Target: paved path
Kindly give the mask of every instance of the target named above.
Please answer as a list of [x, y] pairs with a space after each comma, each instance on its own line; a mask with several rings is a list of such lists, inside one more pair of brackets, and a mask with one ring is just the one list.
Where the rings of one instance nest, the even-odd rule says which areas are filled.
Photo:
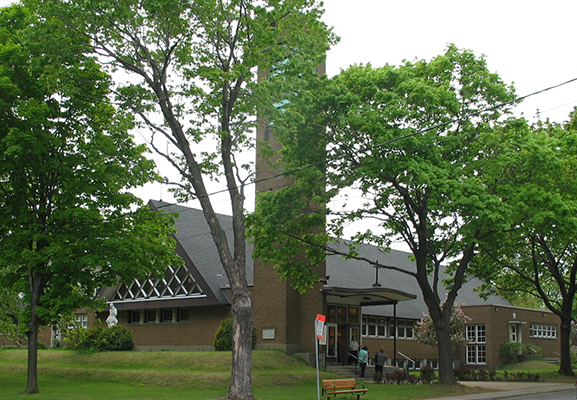
[[577, 390], [575, 385], [571, 384], [538, 382], [463, 382], [460, 383], [467, 386], [484, 388], [494, 390], [493, 392], [480, 393], [476, 394], [429, 399], [430, 400], [488, 400], [509, 398], [514, 397], [532, 395], [532, 394], [572, 390]]

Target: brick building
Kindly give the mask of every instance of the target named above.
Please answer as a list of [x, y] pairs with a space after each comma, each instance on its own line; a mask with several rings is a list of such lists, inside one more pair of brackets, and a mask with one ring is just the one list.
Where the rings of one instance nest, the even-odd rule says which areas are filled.
[[[382, 347], [390, 358], [389, 364], [417, 369], [426, 362], [435, 366], [438, 359], [436, 347], [419, 344], [414, 337], [413, 326], [427, 310], [413, 278], [403, 273], [375, 268], [366, 261], [345, 260], [339, 256], [329, 256], [319, 275], [326, 278], [301, 296], [271, 268], [249, 261], [248, 272], [254, 303], [254, 323], [257, 335], [256, 348], [282, 350], [299, 356], [312, 363], [314, 359], [314, 321], [317, 314], [327, 315], [326, 337], [320, 348], [326, 363], [340, 363], [347, 361], [348, 343], [353, 335], [374, 354]], [[103, 293], [117, 309], [119, 322], [132, 330], [138, 350], [211, 350], [214, 335], [221, 321], [230, 316], [230, 301], [226, 280], [201, 210], [155, 201], [149, 203], [153, 209], [179, 213], [176, 223], [177, 251], [186, 262], [179, 268], [168, 267], [165, 277], [159, 280], [134, 281], [130, 284], [106, 289]], [[500, 297], [491, 296], [485, 302], [473, 289], [480, 284], [480, 280], [470, 279], [459, 292], [458, 302], [470, 320], [466, 330], [471, 343], [455, 348], [455, 365], [477, 368], [493, 368], [499, 365], [499, 354], [502, 343], [516, 341], [537, 346], [546, 358], [559, 358], [558, 318], [551, 312], [513, 307]], [[395, 250], [386, 252], [369, 245], [357, 249], [364, 258], [409, 270], [415, 269], [408, 253]], [[223, 226], [230, 226], [232, 218], [220, 215]], [[334, 242], [334, 247], [345, 246]], [[106, 312], [99, 318], [106, 319]]]
[[[353, 335], [374, 354], [382, 347], [389, 356], [389, 365], [413, 368], [429, 363], [435, 366], [438, 359], [436, 347], [419, 344], [415, 339], [413, 327], [426, 311], [426, 306], [412, 277], [399, 272], [374, 268], [370, 263], [356, 260], [345, 260], [339, 256], [329, 256], [319, 272], [324, 279], [303, 295], [299, 294], [271, 268], [249, 260], [248, 276], [254, 303], [254, 323], [257, 336], [256, 349], [278, 349], [301, 357], [312, 363], [314, 359], [314, 321], [317, 314], [327, 315], [325, 340], [319, 348], [326, 363], [347, 362], [348, 344]], [[185, 261], [183, 266], [176, 268], [169, 266], [163, 279], [138, 281], [103, 290], [102, 294], [118, 309], [118, 321], [133, 332], [137, 350], [211, 350], [215, 332], [223, 319], [230, 317], [230, 299], [225, 276], [201, 210], [151, 200], [150, 205], [153, 209], [179, 213], [176, 223], [177, 252]], [[469, 319], [467, 329], [468, 344], [454, 348], [455, 365], [476, 368], [496, 368], [500, 363], [501, 345], [509, 341], [533, 345], [534, 355], [552, 359], [559, 359], [559, 318], [549, 311], [513, 307], [500, 297], [492, 296], [485, 301], [474, 290], [481, 282], [471, 278], [460, 291], [457, 301]], [[385, 252], [373, 246], [364, 245], [357, 249], [362, 257], [411, 271], [415, 268], [408, 253], [396, 250]], [[96, 316], [84, 311], [75, 314], [79, 324], [86, 327], [94, 324], [97, 316], [102, 322], [108, 317], [106, 312]], [[58, 340], [57, 331], [48, 327], [42, 332], [41, 342], [50, 346]], [[231, 227], [231, 217], [219, 215], [224, 227]], [[0, 346], [10, 345], [0, 336]], [[252, 249], [249, 244], [247, 251], [250, 256]], [[332, 243], [337, 248], [345, 244]]]

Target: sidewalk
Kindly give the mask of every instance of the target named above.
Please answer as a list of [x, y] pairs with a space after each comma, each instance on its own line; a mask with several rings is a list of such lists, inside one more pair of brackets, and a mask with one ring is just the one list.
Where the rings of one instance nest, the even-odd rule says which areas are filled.
[[513, 397], [530, 395], [540, 393], [552, 392], [570, 390], [576, 390], [575, 385], [562, 383], [524, 382], [466, 382], [462, 381], [461, 384], [471, 387], [477, 387], [495, 390], [490, 392], [467, 395], [428, 399], [429, 400], [486, 400], [501, 399]]

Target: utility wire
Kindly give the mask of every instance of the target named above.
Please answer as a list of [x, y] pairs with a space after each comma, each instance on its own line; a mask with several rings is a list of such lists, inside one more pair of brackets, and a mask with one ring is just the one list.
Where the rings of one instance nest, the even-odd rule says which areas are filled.
[[[517, 98], [510, 101], [498, 104], [489, 108], [477, 111], [455, 119], [426, 128], [380, 143], [360, 149], [358, 152], [365, 152], [383, 147], [389, 144], [428, 132], [449, 125], [477, 116], [487, 112], [502, 108], [506, 106], [520, 102], [526, 99], [566, 85], [577, 81], [577, 77], [562, 83], [542, 89], [532, 93]], [[287, 171], [269, 177], [258, 179], [248, 184], [255, 184], [291, 175], [312, 168], [327, 164], [331, 162], [346, 158], [349, 154], [343, 154], [322, 161]], [[80, 224], [68, 225], [66, 229], [89, 226], [96, 224], [130, 216], [145, 212], [149, 212], [153, 210], [138, 210], [119, 215]], [[209, 193], [203, 196], [209, 197], [230, 191], [233, 188], [228, 188]], [[176, 206], [187, 207], [178, 203], [174, 204], [170, 203], [165, 205], [157, 205], [156, 208], [161, 209]], [[62, 229], [62, 227], [56, 229], [43, 231], [42, 233], [48, 233]], [[13, 237], [25, 236], [33, 232], [27, 234], [7, 235]], [[278, 188], [284, 187], [289, 184], [278, 185]], [[202, 196], [195, 196], [196, 200]], [[244, 184], [241, 187], [248, 185]]]
[[[563, 86], [573, 82], [577, 81], [577, 77], [567, 81], [517, 98], [507, 102], [501, 103], [486, 109], [481, 110], [468, 114], [463, 117], [458, 118], [426, 128], [377, 144], [357, 150], [357, 152], [366, 152], [372, 150], [377, 149], [392, 143], [415, 136], [423, 134], [430, 131], [468, 119], [471, 117], [478, 116], [484, 113], [498, 109], [513, 104], [520, 102], [526, 99]], [[298, 168], [282, 172], [276, 175], [256, 180], [250, 183], [254, 184], [268, 181], [289, 175], [336, 161], [348, 157], [347, 153], [334, 157]], [[230, 191], [230, 189], [222, 189], [206, 195], [208, 197]], [[279, 187], [287, 186], [285, 185]]]

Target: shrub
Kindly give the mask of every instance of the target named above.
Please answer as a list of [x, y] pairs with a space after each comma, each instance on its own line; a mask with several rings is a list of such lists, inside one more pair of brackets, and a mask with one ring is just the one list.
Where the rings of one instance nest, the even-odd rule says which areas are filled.
[[435, 372], [433, 368], [428, 364], [424, 365], [420, 368], [420, 378], [422, 382], [427, 383], [431, 383], [435, 378]]
[[500, 355], [501, 361], [505, 364], [514, 363], [520, 361], [521, 357], [525, 356], [529, 357], [533, 356], [542, 357], [542, 352], [540, 348], [533, 345], [529, 345], [517, 342], [505, 342], [501, 344]]
[[97, 326], [86, 329], [80, 328], [76, 328], [69, 332], [69, 338], [72, 343], [72, 347], [77, 350], [85, 352], [110, 351], [125, 351], [134, 349], [134, 341], [132, 333], [124, 325], [116, 325], [109, 328], [107, 327]]
[[469, 368], [465, 367], [454, 368], [454, 373], [455, 377], [457, 380], [470, 381], [475, 380], [474, 377], [475, 371]]
[[418, 384], [422, 382], [418, 377], [411, 374], [406, 370], [395, 370], [397, 371], [390, 372], [385, 374], [383, 382], [387, 384]]
[[494, 370], [473, 370], [466, 367], [462, 367], [454, 369], [455, 377], [457, 380], [470, 381], [531, 381], [536, 382], [541, 380], [540, 375], [527, 372], [508, 373], [508, 371], [504, 371], [500, 374]]
[[[232, 318], [227, 318], [222, 321], [215, 335], [213, 346], [216, 351], [232, 351], [232, 328], [233, 324], [232, 322]], [[253, 327], [252, 342], [253, 348], [256, 341], [256, 333]]]

